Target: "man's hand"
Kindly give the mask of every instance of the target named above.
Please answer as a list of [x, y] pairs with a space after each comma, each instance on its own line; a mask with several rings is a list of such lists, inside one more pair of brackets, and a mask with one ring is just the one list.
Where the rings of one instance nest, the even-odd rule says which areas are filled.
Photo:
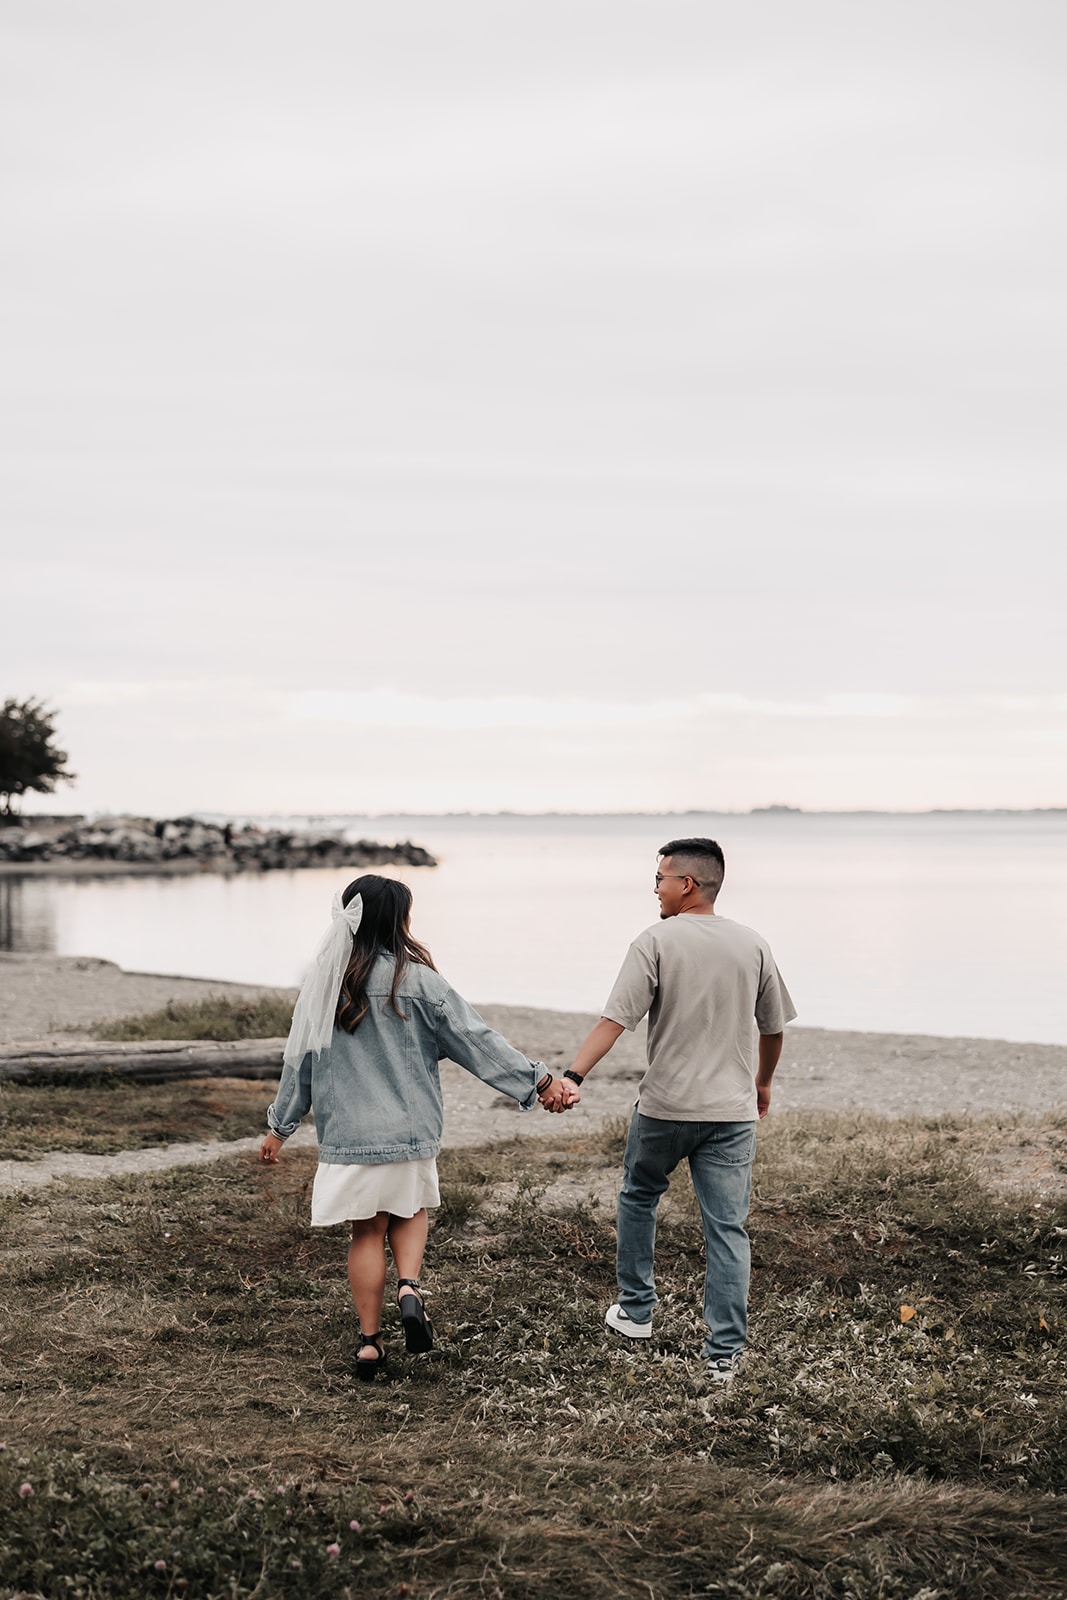
[[564, 1112], [581, 1099], [580, 1093], [576, 1085], [571, 1081], [553, 1077], [539, 1097], [540, 1103], [545, 1110], [551, 1112]]
[[756, 1076], [758, 1118], [762, 1119], [768, 1114], [771, 1101], [771, 1081], [781, 1054], [785, 1033], [780, 1033], [760, 1036], [758, 1050], [758, 1068]]
[[277, 1163], [278, 1153], [285, 1142], [272, 1132], [267, 1132], [260, 1146], [260, 1158], [261, 1162]]

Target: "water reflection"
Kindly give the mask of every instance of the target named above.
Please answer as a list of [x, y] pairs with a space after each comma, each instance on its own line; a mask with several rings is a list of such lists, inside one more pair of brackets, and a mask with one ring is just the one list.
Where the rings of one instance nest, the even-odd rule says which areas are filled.
[[54, 952], [58, 944], [55, 885], [54, 881], [33, 877], [0, 876], [0, 950], [40, 954]]
[[[438, 868], [382, 869], [409, 882], [415, 895], [414, 928], [448, 978], [473, 1000], [594, 1011], [602, 1004], [630, 939], [658, 915], [652, 887], [656, 848], [672, 833], [716, 835], [728, 854], [720, 912], [768, 935], [805, 1024], [843, 1029], [968, 1035], [1067, 1043], [1067, 1010], [1063, 1003], [1067, 941], [1067, 816], [1043, 818], [924, 817], [443, 818], [375, 820], [379, 837], [412, 836], [439, 857]], [[105, 957], [129, 969], [288, 986], [295, 984], [326, 923], [332, 894], [355, 874], [333, 867], [226, 877], [208, 872], [180, 878], [0, 879], [0, 943], [6, 948]]]

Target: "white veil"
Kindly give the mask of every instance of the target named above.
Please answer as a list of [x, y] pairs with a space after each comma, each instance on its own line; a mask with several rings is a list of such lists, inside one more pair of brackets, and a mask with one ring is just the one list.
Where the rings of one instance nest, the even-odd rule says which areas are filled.
[[342, 906], [342, 894], [340, 890], [333, 897], [331, 924], [318, 946], [298, 996], [283, 1058], [286, 1065], [298, 1067], [309, 1050], [318, 1056], [331, 1042], [342, 980], [352, 952], [351, 938], [359, 927], [363, 910], [362, 897], [357, 893], [347, 907]]

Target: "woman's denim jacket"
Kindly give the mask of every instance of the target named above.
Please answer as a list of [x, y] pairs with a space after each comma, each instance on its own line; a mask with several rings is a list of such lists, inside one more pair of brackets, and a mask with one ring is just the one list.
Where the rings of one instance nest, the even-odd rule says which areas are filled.
[[366, 985], [368, 1010], [352, 1035], [335, 1026], [331, 1044], [315, 1059], [308, 1053], [298, 1069], [285, 1065], [274, 1104], [267, 1111], [268, 1126], [278, 1137], [287, 1138], [313, 1105], [321, 1163], [379, 1164], [437, 1156], [442, 1144], [443, 1102], [437, 1063], [444, 1058], [451, 1059], [497, 1090], [516, 1099], [524, 1111], [536, 1104], [536, 1086], [546, 1071], [542, 1063], [529, 1061], [483, 1021], [476, 1011], [433, 969], [410, 962], [397, 991], [398, 1017], [390, 1002], [395, 963], [391, 955], [380, 955]]

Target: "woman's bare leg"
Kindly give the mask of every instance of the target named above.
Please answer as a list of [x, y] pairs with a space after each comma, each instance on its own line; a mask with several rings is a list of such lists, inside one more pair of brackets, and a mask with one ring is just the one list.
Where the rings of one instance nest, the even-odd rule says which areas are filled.
[[388, 1238], [399, 1278], [419, 1278], [428, 1234], [428, 1214], [424, 1207], [410, 1218], [390, 1216], [388, 1224]]
[[[362, 1332], [370, 1334], [380, 1332], [386, 1273], [385, 1240], [391, 1219], [388, 1212], [379, 1212], [372, 1218], [354, 1220], [351, 1225], [352, 1235], [348, 1255], [348, 1272], [351, 1290]], [[364, 1346], [359, 1353], [360, 1359], [377, 1360], [377, 1353], [373, 1346]]]

